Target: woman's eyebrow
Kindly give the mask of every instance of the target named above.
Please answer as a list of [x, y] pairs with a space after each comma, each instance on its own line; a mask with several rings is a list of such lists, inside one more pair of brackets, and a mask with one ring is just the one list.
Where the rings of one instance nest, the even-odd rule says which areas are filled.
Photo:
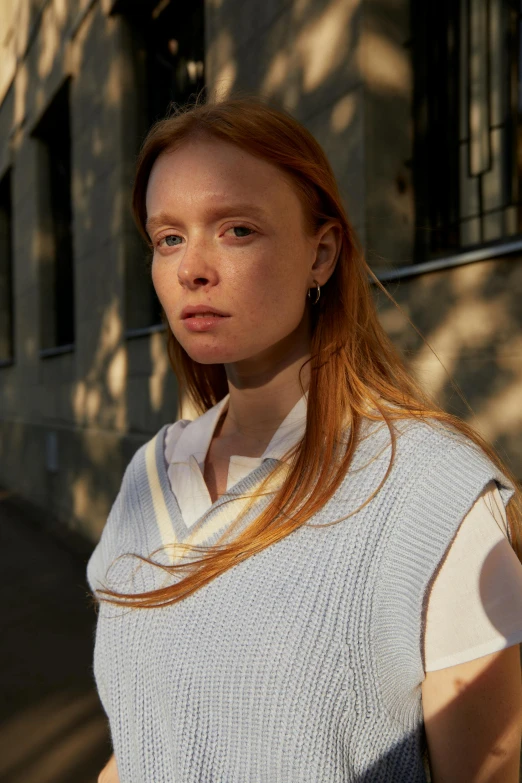
[[[232, 215], [240, 215], [251, 216], [260, 219], [267, 219], [267, 213], [260, 207], [252, 204], [238, 203], [239, 204], [220, 205], [212, 208], [207, 211], [207, 217], [212, 220], [215, 220]], [[161, 226], [167, 224], [175, 224], [179, 222], [172, 213], [161, 212], [156, 215], [151, 216], [146, 223], [146, 229], [148, 233]]]

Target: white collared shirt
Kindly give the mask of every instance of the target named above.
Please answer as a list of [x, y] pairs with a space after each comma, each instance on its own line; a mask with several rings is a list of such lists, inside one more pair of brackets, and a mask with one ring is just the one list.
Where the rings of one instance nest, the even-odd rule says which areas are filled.
[[[508, 541], [506, 514], [496, 484], [491, 484], [485, 489], [463, 521], [432, 586], [427, 610], [425, 633], [425, 670], [431, 671], [462, 663], [522, 642], [522, 566]], [[228, 393], [220, 402], [193, 421], [185, 419], [177, 421], [168, 428], [165, 440], [165, 455], [170, 483], [188, 532], [213, 504], [204, 479], [205, 460], [217, 423], [230, 402]], [[279, 460], [304, 436], [308, 393], [305, 393], [283, 421], [260, 457], [231, 456], [228, 469], [227, 490], [270, 457]], [[205, 541], [204, 522], [198, 536], [199, 544]], [[495, 548], [495, 557], [488, 557]]]
[[[222, 414], [228, 406], [229, 398], [228, 393], [220, 402], [194, 421], [182, 420], [170, 426], [166, 436], [165, 451], [169, 478], [186, 526], [190, 530], [197, 519], [208, 510], [212, 503], [204, 478], [204, 464], [214, 431]], [[297, 443], [304, 435], [306, 423], [307, 393], [304, 394], [286, 417], [277, 430], [261, 457], [231, 456], [228, 469], [227, 490], [262, 463], [265, 459], [272, 458], [282, 460], [285, 452]]]

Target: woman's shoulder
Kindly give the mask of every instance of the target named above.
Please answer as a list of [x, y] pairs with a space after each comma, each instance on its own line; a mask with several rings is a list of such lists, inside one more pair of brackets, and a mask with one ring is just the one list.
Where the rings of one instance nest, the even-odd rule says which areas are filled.
[[451, 474], [455, 481], [459, 478], [463, 480], [467, 477], [480, 476], [492, 478], [507, 486], [511, 486], [509, 481], [499, 466], [480, 443], [479, 439], [475, 440], [468, 434], [450, 421], [429, 416], [421, 419], [408, 418], [395, 424], [397, 435], [397, 450], [404, 460], [423, 465], [431, 473], [439, 471], [447, 475]]
[[397, 454], [415, 457], [421, 451], [427, 452], [433, 460], [443, 454], [447, 454], [449, 450], [463, 453], [478, 454], [486, 456], [484, 451], [473, 439], [450, 422], [430, 415], [424, 416], [405, 415], [399, 417], [395, 415], [386, 420], [381, 417], [374, 419], [364, 419], [361, 428], [361, 445], [368, 441], [368, 448], [372, 448], [375, 444], [380, 443], [393, 447]]
[[364, 465], [376, 461], [386, 467], [390, 464], [390, 476], [394, 476], [396, 484], [401, 487], [401, 492], [410, 492], [432, 498], [443, 495], [452, 496], [463, 492], [476, 499], [488, 482], [495, 481], [499, 486], [503, 502], [507, 503], [513, 492], [513, 486], [502, 470], [478, 443], [450, 422], [431, 416], [421, 417], [407, 416], [388, 421], [369, 421], [362, 426], [359, 461]]
[[432, 460], [437, 459], [438, 454], [455, 446], [474, 449], [473, 441], [445, 423], [431, 417], [397, 416], [386, 418], [377, 414], [375, 417], [362, 419], [360, 426], [357, 451], [360, 459], [375, 458], [382, 455], [383, 459], [388, 459], [392, 450], [395, 459], [402, 462], [411, 459], [415, 460], [422, 454]]
[[150, 437], [137, 448], [127, 464], [122, 479], [121, 486], [126, 487], [136, 473], [145, 468], [147, 459], [147, 453], [156, 452], [158, 457], [162, 450], [166, 457], [172, 453], [181, 435], [185, 429], [192, 421], [188, 419], [179, 419], [172, 423], [165, 423]]
[[106, 580], [107, 570], [116, 557], [122, 553], [136, 551], [140, 543], [149, 539], [151, 525], [147, 521], [151, 516], [146, 510], [154, 505], [151, 499], [155, 481], [159, 476], [158, 468], [161, 464], [166, 442], [172, 444], [190, 421], [180, 420], [170, 424], [165, 424], [151, 437], [139, 445], [128, 462], [122, 477], [117, 495], [112, 504], [98, 542], [90, 558], [87, 569], [88, 582], [93, 590]]

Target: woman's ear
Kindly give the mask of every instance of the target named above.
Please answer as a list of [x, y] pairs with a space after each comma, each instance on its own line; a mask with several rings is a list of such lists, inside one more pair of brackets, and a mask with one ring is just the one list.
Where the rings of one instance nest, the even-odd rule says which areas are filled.
[[315, 260], [311, 270], [312, 276], [320, 285], [324, 285], [330, 277], [333, 272], [340, 253], [341, 245], [341, 228], [336, 221], [329, 221], [320, 227], [314, 238], [314, 242], [316, 250], [315, 255]]

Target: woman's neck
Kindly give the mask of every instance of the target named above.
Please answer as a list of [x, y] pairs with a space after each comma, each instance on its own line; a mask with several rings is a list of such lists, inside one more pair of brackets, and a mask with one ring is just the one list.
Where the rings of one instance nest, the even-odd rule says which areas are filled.
[[[299, 384], [299, 377], [290, 377], [290, 373], [284, 376], [281, 374], [270, 380], [266, 385], [250, 388], [237, 388], [229, 383], [229, 403], [223, 418], [218, 426], [220, 438], [241, 438], [261, 443], [268, 442], [281, 424], [303, 395], [303, 391]], [[307, 392], [309, 383], [303, 386]], [[304, 371], [301, 376], [306, 377]], [[298, 367], [302, 365], [301, 359]]]

